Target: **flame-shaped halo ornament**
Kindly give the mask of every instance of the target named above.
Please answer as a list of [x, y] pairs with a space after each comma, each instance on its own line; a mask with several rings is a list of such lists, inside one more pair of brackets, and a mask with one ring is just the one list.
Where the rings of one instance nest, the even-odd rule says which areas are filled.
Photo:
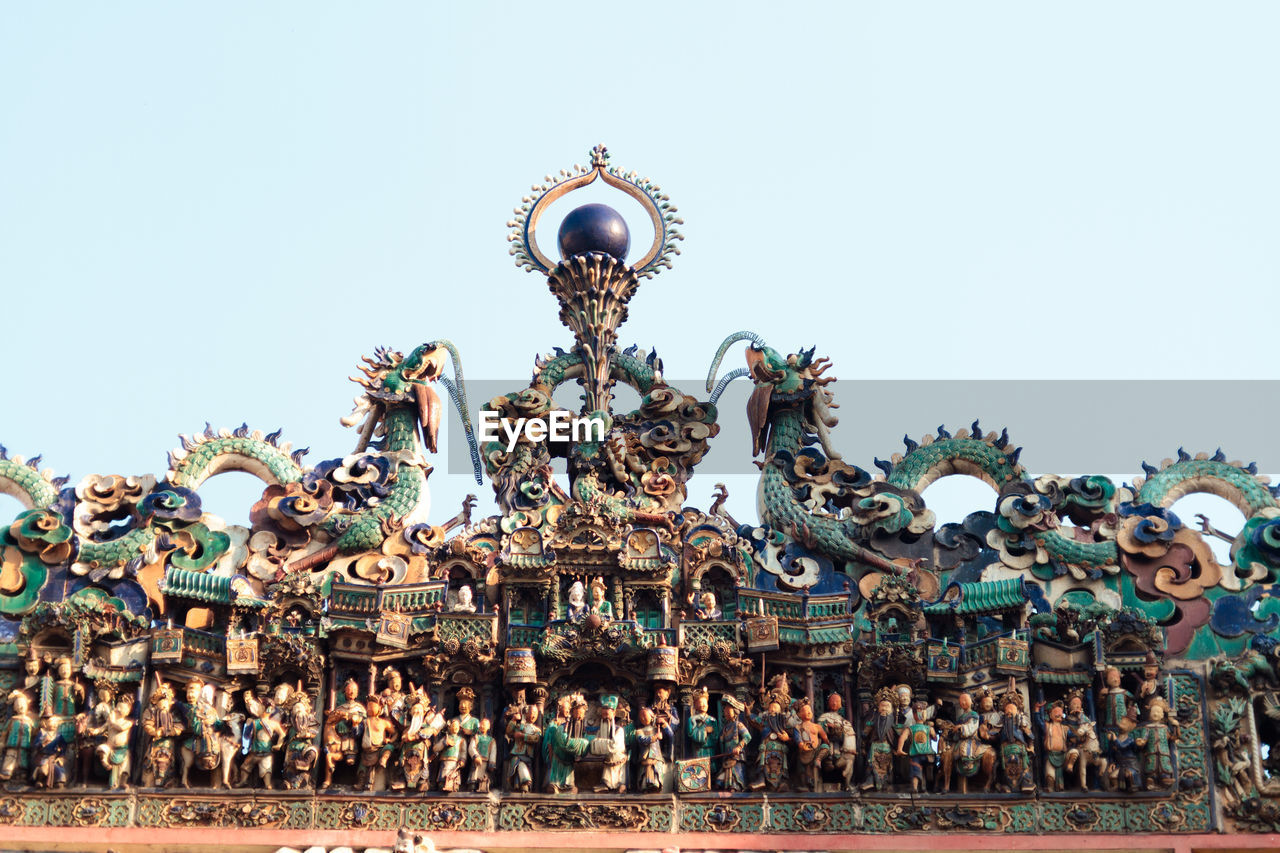
[[525, 196], [508, 225], [512, 230], [507, 239], [514, 244], [509, 253], [515, 257], [517, 266], [528, 271], [550, 272], [557, 264], [540, 250], [536, 241], [536, 230], [540, 217], [553, 202], [571, 192], [590, 185], [598, 179], [638, 201], [648, 214], [654, 230], [653, 242], [646, 253], [631, 268], [639, 278], [652, 278], [662, 267], [671, 268], [673, 256], [680, 253], [676, 243], [684, 239], [675, 226], [683, 224], [668, 196], [655, 184], [632, 171], [625, 173], [609, 164], [609, 154], [604, 145], [598, 145], [590, 151], [590, 167], [575, 164], [571, 169], [561, 170], [559, 177], [547, 176], [544, 183], [532, 185], [532, 194]]

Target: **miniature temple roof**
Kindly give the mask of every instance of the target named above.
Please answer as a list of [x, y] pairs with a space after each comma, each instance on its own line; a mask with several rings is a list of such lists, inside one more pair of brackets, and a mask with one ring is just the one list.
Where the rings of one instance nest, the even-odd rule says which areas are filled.
[[924, 610], [927, 615], [944, 615], [952, 613], [970, 614], [1017, 609], [1027, 604], [1028, 600], [1023, 579], [1013, 578], [990, 582], [961, 583], [950, 586], [939, 601], [925, 606]]
[[168, 567], [163, 582], [163, 592], [168, 595], [209, 603], [230, 604], [234, 597], [231, 576], [216, 575], [182, 569], [174, 567]]

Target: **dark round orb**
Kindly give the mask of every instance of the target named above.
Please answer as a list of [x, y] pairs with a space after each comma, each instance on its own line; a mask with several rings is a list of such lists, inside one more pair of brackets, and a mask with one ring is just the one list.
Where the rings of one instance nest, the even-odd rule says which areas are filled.
[[623, 217], [612, 208], [603, 204], [593, 203], [580, 206], [569, 213], [563, 220], [558, 233], [558, 244], [562, 259], [588, 252], [600, 252], [610, 255], [620, 261], [625, 260], [630, 244], [629, 230]]

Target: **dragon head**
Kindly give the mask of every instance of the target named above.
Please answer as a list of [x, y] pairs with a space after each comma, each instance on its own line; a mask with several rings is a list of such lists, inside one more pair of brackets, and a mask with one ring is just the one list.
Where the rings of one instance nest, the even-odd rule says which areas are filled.
[[[824, 375], [831, 365], [827, 358], [814, 358], [814, 347], [784, 356], [767, 345], [760, 336], [750, 332], [737, 332], [727, 337], [719, 348], [711, 366], [707, 381], [707, 390], [712, 393], [711, 402], [715, 402], [729, 382], [741, 377], [749, 377], [756, 383], [747, 408], [753, 455], [759, 455], [767, 444], [770, 408], [776, 404], [803, 407], [806, 419], [817, 435], [824, 451], [832, 460], [841, 458], [830, 446], [829, 431], [838, 421], [830, 410], [837, 407], [830, 392], [824, 387], [836, 379]], [[731, 371], [716, 384], [715, 376], [724, 355], [732, 344], [742, 340], [750, 341], [746, 354], [747, 367]]]
[[[365, 389], [365, 393], [355, 400], [355, 410], [341, 421], [349, 427], [364, 421], [358, 452], [363, 450], [387, 407], [396, 404], [415, 403], [424, 448], [433, 454], [438, 449], [437, 438], [444, 411], [440, 397], [431, 386], [438, 381], [445, 388], [458, 411], [469, 443], [477, 481], [480, 481], [478, 451], [468, 411], [460, 356], [455, 346], [448, 339], [421, 344], [404, 357], [400, 352], [381, 347], [377, 349], [373, 358], [362, 357], [363, 364], [360, 369], [364, 377], [350, 377]], [[454, 366], [454, 380], [444, 377], [446, 361], [451, 358]]]

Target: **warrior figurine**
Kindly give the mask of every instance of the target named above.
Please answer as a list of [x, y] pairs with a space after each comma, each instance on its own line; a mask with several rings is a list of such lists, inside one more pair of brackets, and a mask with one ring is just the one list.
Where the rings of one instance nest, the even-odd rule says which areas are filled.
[[282, 773], [285, 789], [311, 788], [313, 784], [312, 771], [318, 761], [319, 751], [314, 742], [318, 729], [318, 722], [313, 712], [310, 696], [303, 690], [299, 689], [292, 694], [285, 718], [288, 724], [288, 737], [286, 742]]
[[181, 744], [181, 781], [184, 788], [190, 788], [189, 771], [194, 763], [201, 769], [211, 771], [218, 767], [221, 755], [219, 733], [221, 719], [213, 703], [214, 688], [195, 677], [186, 684], [186, 702], [182, 709], [185, 736]]
[[1002, 698], [1003, 713], [997, 738], [1000, 746], [1001, 767], [1004, 778], [1001, 788], [1006, 792], [1016, 790], [1026, 794], [1034, 793], [1035, 787], [1029, 756], [1033, 736], [1030, 723], [1022, 710], [1022, 695], [1016, 691], [1011, 679], [1010, 689]]
[[985, 790], [990, 792], [994, 779], [995, 752], [982, 735], [986, 727], [983, 717], [974, 709], [972, 695], [962, 692], [957, 699], [958, 708], [954, 723], [947, 734], [948, 746], [942, 753], [942, 776], [941, 789], [944, 794], [950, 790], [951, 771], [954, 766], [960, 793], [968, 793], [968, 780], [982, 771], [985, 777]]
[[721, 790], [742, 791], [746, 789], [745, 770], [745, 751], [751, 739], [750, 731], [739, 719], [740, 713], [745, 710], [743, 704], [735, 698], [726, 694], [721, 698], [721, 715], [719, 739], [719, 752], [722, 757], [719, 772], [716, 776], [716, 787]]
[[172, 688], [166, 683], [161, 683], [151, 695], [150, 705], [143, 713], [141, 721], [142, 727], [149, 740], [142, 767], [142, 787], [167, 787], [174, 782], [174, 763], [176, 755], [176, 740], [185, 732], [180, 716], [173, 712], [174, 696]]
[[892, 783], [893, 753], [897, 738], [896, 731], [896, 715], [893, 691], [889, 688], [882, 688], [877, 695], [877, 712], [864, 724], [863, 741], [866, 746], [867, 774], [861, 786], [862, 790], [874, 789], [878, 792], [886, 790]]
[[400, 765], [402, 778], [395, 779], [391, 787], [425, 791], [429, 783], [429, 762], [431, 741], [445, 726], [443, 715], [433, 708], [425, 692], [416, 686], [409, 694], [405, 704], [407, 721], [400, 737]]
[[770, 792], [786, 790], [789, 767], [788, 755], [792, 735], [784, 709], [785, 696], [775, 690], [769, 694], [766, 700], [764, 713], [756, 714], [751, 717], [752, 724], [760, 731], [761, 740], [757, 760], [757, 776], [752, 785], [753, 789], [767, 788]]
[[344, 683], [343, 692], [346, 701], [326, 715], [323, 737], [325, 746], [325, 775], [320, 789], [327, 789], [332, 783], [332, 775], [339, 761], [353, 766], [357, 761], [366, 713], [366, 707], [358, 701], [359, 685], [353, 678]]

